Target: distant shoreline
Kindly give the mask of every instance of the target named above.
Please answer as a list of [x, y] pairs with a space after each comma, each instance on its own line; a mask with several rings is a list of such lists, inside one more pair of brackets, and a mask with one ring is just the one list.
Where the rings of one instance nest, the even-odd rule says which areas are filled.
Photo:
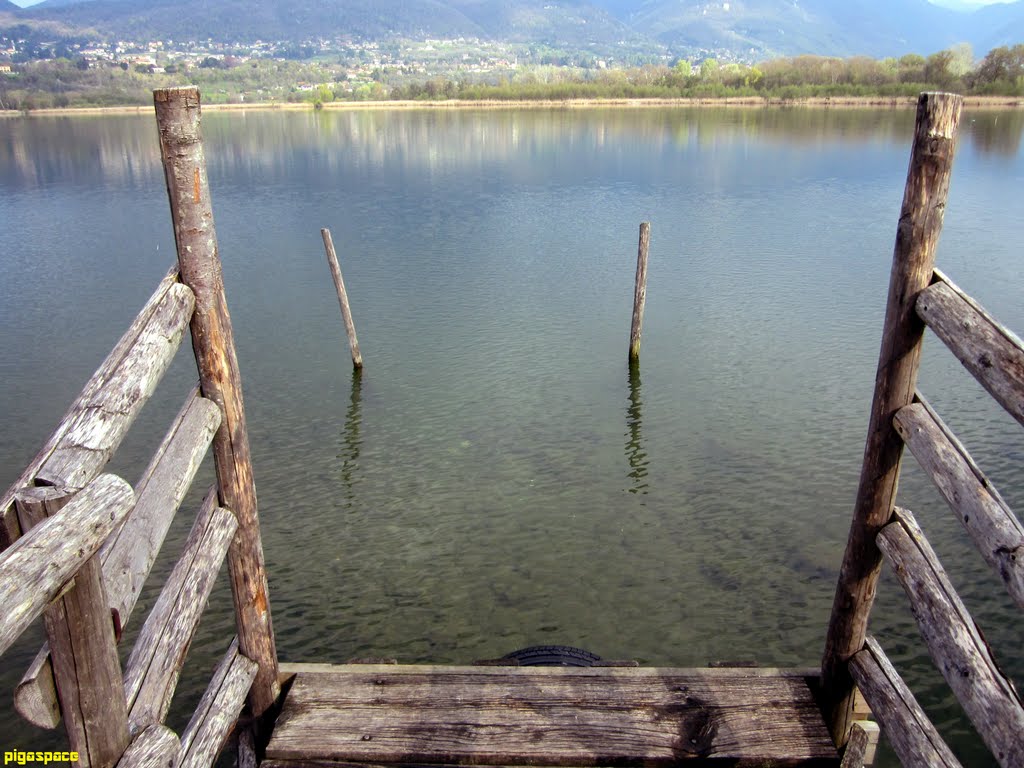
[[[917, 103], [917, 97], [814, 97], [795, 99], [751, 97], [724, 97], [720, 98], [584, 99], [552, 100], [502, 100], [372, 101], [361, 102], [341, 101], [323, 103], [322, 111], [369, 110], [460, 109], [557, 109], [701, 107], [783, 108], [796, 107], [823, 108], [911, 108]], [[153, 106], [129, 106], [47, 108], [28, 111], [0, 110], [0, 117], [39, 116], [70, 116], [152, 114]], [[210, 112], [267, 111], [315, 111], [314, 105], [307, 102], [252, 102], [254, 103], [203, 104], [203, 110]], [[965, 96], [964, 107], [984, 109], [1024, 109], [1024, 97], [996, 96]]]

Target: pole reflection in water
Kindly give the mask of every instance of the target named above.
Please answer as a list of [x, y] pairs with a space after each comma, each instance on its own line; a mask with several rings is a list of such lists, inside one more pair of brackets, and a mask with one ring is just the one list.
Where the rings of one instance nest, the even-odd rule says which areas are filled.
[[346, 493], [347, 500], [346, 506], [351, 507], [354, 501], [353, 496], [353, 488], [355, 484], [354, 473], [358, 466], [361, 444], [361, 389], [362, 367], [357, 367], [352, 370], [350, 403], [346, 413], [345, 425], [342, 434], [342, 450], [338, 457], [342, 459], [341, 477]]
[[627, 409], [626, 456], [630, 469], [628, 475], [631, 481], [628, 491], [635, 494], [647, 494], [648, 484], [646, 480], [649, 460], [641, 444], [642, 416], [641, 382], [639, 360], [630, 359], [628, 379], [629, 385], [629, 405]]

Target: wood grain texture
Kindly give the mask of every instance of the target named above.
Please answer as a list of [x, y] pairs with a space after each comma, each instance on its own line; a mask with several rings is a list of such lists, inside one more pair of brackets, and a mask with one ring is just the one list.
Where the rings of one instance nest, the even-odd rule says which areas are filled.
[[869, 613], [874, 600], [882, 557], [875, 542], [876, 533], [888, 522], [893, 508], [903, 444], [892, 423], [894, 413], [912, 402], [916, 385], [924, 325], [914, 310], [917, 296], [932, 280], [936, 247], [940, 235], [947, 196], [962, 102], [957, 95], [926, 93], [919, 98], [912, 150], [894, 249], [888, 297], [862, 469], [848, 540], [838, 580], [823, 656], [822, 677], [830, 727], [837, 744], [844, 744], [851, 721], [854, 685], [846, 666], [849, 658], [863, 647]]
[[1024, 426], [1024, 347], [1018, 337], [1002, 325], [940, 272], [940, 278], [920, 294], [915, 305], [917, 313], [991, 395], [1020, 423]]
[[184, 547], [183, 551], [145, 623], [125, 667], [125, 692], [129, 708], [129, 727], [133, 734], [151, 725], [163, 722], [168, 712], [178, 678], [193, 637], [237, 525], [234, 516], [225, 509], [202, 509], [195, 522]]
[[51, 454], [35, 474], [37, 483], [73, 489], [83, 488], [105, 466], [136, 417], [155, 389], [180, 344], [194, 306], [193, 292], [183, 285], [175, 284], [170, 287], [122, 360], [103, 385], [82, 400], [81, 406]]
[[180, 757], [181, 746], [177, 736], [173, 731], [162, 725], [152, 725], [141, 732], [136, 736], [117, 764], [117, 768], [175, 768]]
[[335, 286], [350, 348], [354, 368], [361, 368], [363, 363], [347, 293], [342, 274], [329, 229], [323, 228], [321, 233], [325, 248], [327, 259]]
[[4, 652], [22, 632], [62, 590], [82, 565], [98, 551], [103, 541], [126, 516], [134, 499], [131, 487], [124, 481], [112, 475], [101, 475], [58, 514], [36, 526], [0, 555], [0, 653]]
[[922, 400], [900, 410], [895, 417], [895, 427], [922, 467], [927, 472], [986, 561], [999, 577], [1018, 606], [1024, 609], [1024, 528], [1005, 501], [971, 457], [965, 448], [928, 404]]
[[871, 721], [857, 721], [852, 724], [850, 736], [843, 757], [840, 768], [864, 768], [873, 764], [875, 757], [880, 734], [880, 730], [877, 724]]
[[237, 639], [232, 642], [217, 668], [207, 689], [181, 738], [182, 756], [179, 764], [180, 768], [208, 768], [217, 758], [238, 717], [250, 688], [258, 672], [258, 665], [240, 654]]
[[[124, 525], [104, 543], [100, 553], [107, 595], [122, 627], [126, 626], [174, 516], [194, 478], [220, 420], [220, 409], [214, 404], [198, 395], [198, 388], [188, 396], [136, 487], [137, 500]], [[24, 718], [39, 727], [55, 728], [59, 723], [48, 644], [44, 644], [19, 683], [15, 695], [15, 707]]]
[[995, 758], [1005, 768], [1024, 765], [1024, 706], [1012, 683], [999, 668], [982, 634], [950, 583], [938, 559], [911, 513], [900, 508], [894, 516], [894, 520], [879, 533], [879, 545], [909, 597], [911, 610], [932, 658]]
[[631, 324], [629, 355], [630, 360], [638, 360], [640, 351], [643, 317], [645, 308], [647, 284], [648, 258], [650, 235], [650, 222], [642, 222], [640, 225], [636, 274], [635, 278], [633, 310]]
[[383, 665], [347, 665], [327, 671], [297, 673], [267, 749], [267, 760], [301, 760], [507, 765], [668, 765], [687, 758], [740, 764], [798, 765], [820, 760], [822, 765], [838, 765], [838, 758], [804, 677], [750, 673], [749, 669], [716, 669], [427, 667]]
[[0, 498], [0, 517], [4, 521], [0, 528], [0, 553], [21, 534], [14, 508], [14, 496], [23, 488], [33, 485], [39, 469], [50, 456], [93, 393], [102, 388], [118, 368], [154, 312], [170, 288], [178, 282], [178, 268], [176, 264], [163, 279], [130, 326], [86, 384], [45, 444], [19, 477]]
[[200, 127], [200, 100], [198, 88], [157, 89], [153, 97], [182, 282], [192, 289], [197, 299], [191, 329], [203, 395], [220, 406], [224, 418], [212, 444], [222, 506], [235, 513], [239, 526], [229, 552], [228, 563], [241, 653], [259, 664], [259, 674], [250, 692], [249, 705], [258, 717], [274, 703], [280, 691], [277, 682], [277, 656], [271, 616], [253, 471], [239, 369], [224, 289]]
[[905, 768], [961, 768], [961, 764], [952, 753], [876, 641], [869, 635], [864, 649], [851, 659], [850, 668], [859, 688], [871, 704], [873, 713], [881, 725], [890, 744]]

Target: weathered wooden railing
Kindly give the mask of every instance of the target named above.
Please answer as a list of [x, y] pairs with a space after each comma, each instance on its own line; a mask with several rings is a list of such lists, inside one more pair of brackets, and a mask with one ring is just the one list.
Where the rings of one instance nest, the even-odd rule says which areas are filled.
[[979, 628], [961, 602], [913, 515], [894, 503], [904, 444], [918, 459], [1014, 600], [1024, 609], [1024, 528], [964, 448], [915, 388], [925, 327], [930, 327], [1002, 406], [1024, 425], [1024, 345], [933, 266], [946, 201], [961, 99], [948, 94], [923, 94], [919, 103], [916, 131], [894, 255], [888, 303], [860, 488], [835, 600], [823, 662], [823, 684], [834, 740], [844, 743], [853, 724], [854, 682], [859, 688], [905, 766], [960, 766], [875, 640], [866, 631], [882, 559], [887, 559], [910, 599], [911, 608], [929, 652], [988, 748], [1002, 766], [1024, 766], [1024, 706], [1011, 681], [1001, 672]]
[[[179, 259], [117, 345], [84, 388], [44, 448], [0, 500], [0, 653], [42, 612], [48, 638], [15, 692], [16, 709], [30, 722], [50, 729], [62, 721], [82, 766], [148, 765], [209, 766], [216, 758], [246, 699], [252, 715], [262, 715], [279, 696], [277, 665], [239, 375], [225, 299], [199, 130], [199, 101], [196, 89], [174, 89], [155, 93], [158, 125]], [[189, 324], [201, 383], [190, 394], [135, 489], [115, 477], [100, 474], [171, 362]], [[229, 564], [238, 630], [198, 709], [180, 739], [163, 725], [189, 647], [225, 556]], [[212, 444], [218, 481], [201, 506], [182, 553], [144, 624], [122, 671], [116, 643], [135, 606], [175, 514]]]

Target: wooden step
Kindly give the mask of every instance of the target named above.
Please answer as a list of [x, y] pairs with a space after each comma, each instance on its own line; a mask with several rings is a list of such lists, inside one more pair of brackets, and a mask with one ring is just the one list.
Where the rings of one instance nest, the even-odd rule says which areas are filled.
[[838, 758], [812, 693], [817, 671], [737, 668], [691, 669], [599, 667], [464, 667], [369, 665], [281, 665], [294, 675], [262, 765], [280, 768], [305, 764], [330, 765], [334, 763], [576, 766], [599, 765], [667, 765], [691, 759], [714, 764], [791, 766], [804, 765], [839, 766]]

